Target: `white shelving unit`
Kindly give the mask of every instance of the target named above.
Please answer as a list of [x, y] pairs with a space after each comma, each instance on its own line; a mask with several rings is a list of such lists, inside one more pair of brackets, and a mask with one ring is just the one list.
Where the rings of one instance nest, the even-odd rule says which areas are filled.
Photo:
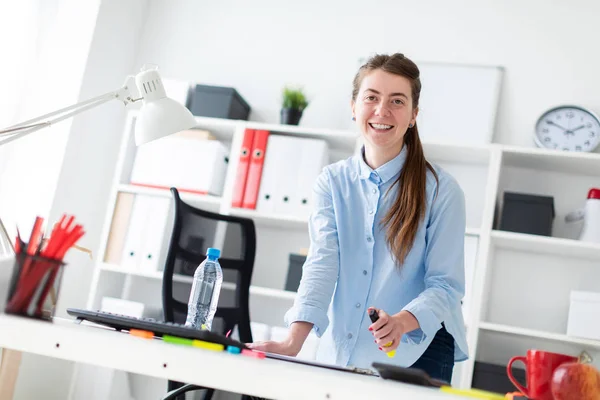
[[[469, 253], [470, 265], [466, 265], [467, 293], [465, 316], [470, 354], [470, 360], [457, 365], [453, 384], [470, 388], [475, 361], [490, 362], [503, 365], [514, 355], [524, 354], [528, 348], [536, 347], [552, 351], [576, 353], [587, 351], [596, 361], [600, 360], [600, 341], [568, 337], [566, 333], [570, 290], [591, 290], [600, 292], [600, 245], [582, 243], [576, 240], [579, 227], [567, 225], [563, 220], [566, 213], [583, 205], [587, 190], [600, 183], [600, 154], [578, 154], [494, 144], [487, 146], [466, 146], [432, 143], [423, 143], [428, 160], [443, 167], [457, 179], [465, 194], [467, 210], [466, 240], [474, 251]], [[197, 128], [208, 130], [230, 149], [229, 164], [222, 197], [183, 194], [183, 199], [201, 207], [222, 213], [252, 218], [257, 226], [257, 249], [250, 299], [252, 320], [282, 327], [284, 313], [292, 305], [295, 293], [284, 290], [289, 254], [308, 247], [307, 219], [292, 216], [267, 214], [252, 210], [231, 208], [231, 202], [240, 148], [245, 128], [264, 129], [276, 134], [325, 139], [329, 144], [331, 162], [352, 156], [360, 143], [358, 135], [353, 132], [197, 117]], [[110, 198], [110, 206], [105, 219], [102, 243], [97, 252], [99, 258], [95, 269], [88, 307], [98, 309], [103, 296], [114, 296], [145, 302], [149, 308], [160, 308], [160, 288], [162, 272], [125, 269], [103, 261], [118, 192], [171, 197], [167, 190], [142, 188], [130, 185], [128, 181], [135, 153], [132, 132], [136, 116], [133, 112], [127, 119], [119, 161]], [[504, 190], [554, 196], [555, 202], [554, 238], [495, 230], [495, 222], [501, 213]], [[177, 275], [175, 282], [181, 285], [191, 285], [191, 277]], [[223, 290], [233, 290], [232, 284], [226, 283]]]

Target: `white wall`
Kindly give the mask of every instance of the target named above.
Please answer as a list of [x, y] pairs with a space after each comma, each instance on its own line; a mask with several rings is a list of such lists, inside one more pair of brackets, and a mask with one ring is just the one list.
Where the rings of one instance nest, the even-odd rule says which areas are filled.
[[[57, 221], [63, 213], [73, 214], [83, 225], [86, 233], [79, 244], [92, 250], [95, 260], [114, 171], [116, 164], [126, 112], [124, 105], [118, 101], [112, 101], [79, 115], [73, 119], [73, 125], [65, 151], [65, 155], [55, 193], [50, 220]], [[80, 94], [81, 101], [121, 88], [127, 76], [137, 73], [142, 65], [135, 64], [141, 31], [146, 17], [147, 0], [140, 0], [123, 2], [118, 0], [103, 0], [100, 9]], [[85, 307], [94, 264], [87, 254], [71, 250], [68, 257], [58, 305], [57, 315], [65, 315], [68, 307]]]
[[[286, 82], [303, 84], [313, 101], [300, 124], [309, 126], [348, 128], [352, 126], [348, 104], [352, 78], [358, 65], [358, 59], [374, 52], [401, 52], [416, 61], [435, 61], [505, 66], [506, 73], [501, 98], [495, 142], [531, 146], [531, 136], [536, 119], [549, 107], [562, 103], [577, 103], [600, 112], [600, 96], [590, 88], [600, 87], [600, 56], [597, 50], [597, 19], [600, 14], [600, 2], [589, 0], [560, 1], [532, 0], [524, 2], [515, 0], [374, 0], [369, 3], [357, 0], [309, 0], [295, 3], [273, 0], [170, 1], [157, 0], [152, 3], [138, 62], [151, 61], [160, 65], [163, 75], [213, 84], [235, 86], [253, 107], [252, 119], [276, 122], [278, 118], [280, 88]], [[469, 110], [464, 110], [464, 121], [468, 124]]]
[[[14, 123], [22, 122], [73, 104], [77, 102], [99, 5], [99, 1], [80, 2], [76, 0], [61, 0], [41, 1], [28, 1], [28, 6], [37, 11], [37, 16], [23, 20], [18, 20], [28, 15], [21, 12], [12, 16], [20, 25], [34, 24], [34, 37], [22, 44], [33, 46], [35, 52], [25, 60], [25, 65], [16, 64], [25, 75], [17, 75], [12, 71], [6, 70], [3, 79], [14, 77], [20, 90], [19, 95], [10, 99], [11, 105], [7, 110]], [[27, 239], [36, 216], [48, 216], [69, 130], [71, 126], [71, 119], [36, 132], [3, 146], [1, 155], [3, 160], [0, 172], [0, 214], [11, 235], [16, 235], [16, 225]], [[7, 59], [21, 55], [10, 52]], [[16, 28], [12, 34], [21, 36], [21, 32]], [[10, 93], [12, 85], [7, 86]]]
[[[30, 61], [27, 79], [23, 87], [22, 103], [16, 107], [19, 122], [77, 102], [99, 6], [99, 1], [79, 2], [75, 0], [56, 0], [35, 4], [40, 6], [39, 33], [36, 44], [38, 52], [34, 60]], [[16, 222], [24, 235], [28, 235], [35, 215], [48, 216], [63, 156], [71, 121], [65, 121], [52, 127], [38, 132], [7, 145], [8, 158], [0, 185], [0, 208], [10, 229], [14, 229]], [[15, 391], [15, 399], [45, 398], [50, 399], [63, 399], [67, 393], [69, 382], [69, 375], [62, 372], [69, 369], [69, 362], [23, 353], [19, 377]]]
[[[66, 146], [56, 185], [49, 220], [57, 221], [64, 212], [75, 215], [83, 224], [87, 233], [79, 244], [95, 249], [98, 243], [114, 166], [117, 155], [125, 112], [123, 104], [116, 101], [106, 104], [73, 118], [69, 137], [65, 138]], [[135, 73], [140, 68], [135, 64], [139, 37], [145, 18], [146, 0], [141, 0], [122, 2], [118, 0], [104, 0], [99, 6], [94, 32], [85, 66], [85, 70], [80, 80], [81, 88], [73, 102], [81, 101], [120, 88], [127, 75]], [[55, 359], [25, 354], [21, 367], [14, 400], [39, 398], [62, 400], [68, 396], [73, 367], [72, 363]], [[64, 317], [66, 307], [85, 307], [92, 273], [93, 264], [85, 254], [72, 251], [67, 258], [68, 263], [62, 283], [57, 314]]]

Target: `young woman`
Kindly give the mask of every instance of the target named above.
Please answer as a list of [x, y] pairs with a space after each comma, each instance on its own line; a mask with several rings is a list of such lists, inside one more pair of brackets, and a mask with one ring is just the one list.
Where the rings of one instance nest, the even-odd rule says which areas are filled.
[[[309, 220], [310, 247], [294, 306], [286, 313], [285, 322], [290, 327], [288, 339], [283, 342], [259, 342], [250, 345], [253, 349], [296, 356], [311, 330], [321, 337], [317, 360], [340, 365], [367, 368], [375, 361], [423, 369], [432, 377], [450, 382], [455, 361], [465, 360], [468, 354], [461, 305], [464, 289], [464, 253], [465, 215], [464, 194], [454, 178], [442, 169], [426, 162], [416, 123], [421, 86], [418, 67], [402, 54], [374, 56], [360, 68], [354, 80], [351, 105], [353, 116], [364, 140], [361, 154], [325, 167], [314, 187], [315, 208]], [[373, 324], [367, 314], [371, 308], [378, 312], [379, 320]], [[392, 359], [385, 354], [393, 350], [397, 353]]]

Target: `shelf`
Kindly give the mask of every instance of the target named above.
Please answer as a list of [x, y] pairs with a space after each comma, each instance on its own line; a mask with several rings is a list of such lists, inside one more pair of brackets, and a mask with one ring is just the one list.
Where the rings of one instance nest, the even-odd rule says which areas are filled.
[[480, 236], [481, 232], [482, 231], [478, 228], [471, 228], [467, 227], [465, 231], [465, 235], [468, 236]]
[[492, 239], [492, 244], [496, 247], [535, 253], [554, 255], [562, 257], [572, 257], [589, 259], [595, 261], [600, 261], [600, 244], [590, 243], [584, 242], [577, 240], [544, 236], [519, 233], [505, 231], [493, 230], [491, 235]]
[[[120, 273], [127, 275], [137, 276], [162, 281], [163, 277], [163, 273], [160, 271], [148, 271], [127, 269], [114, 264], [103, 263], [100, 268], [105, 271], [108, 271]], [[250, 294], [258, 296], [267, 297], [280, 300], [294, 301], [297, 293], [288, 291], [256, 286], [250, 286]], [[193, 276], [179, 275], [175, 274], [173, 277], [174, 282], [192, 284], [193, 280]], [[229, 290], [234, 290], [236, 285], [231, 282], [223, 282], [222, 289]]]
[[[295, 298], [297, 293], [288, 291], [256, 286], [250, 286], [250, 294], [257, 296], [268, 297], [279, 300], [287, 300], [293, 302]], [[223, 282], [222, 288], [228, 290], [235, 290], [236, 285], [231, 282]]]
[[[130, 269], [124, 268], [118, 265], [106, 263], [101, 264], [101, 270], [121, 273], [127, 275], [137, 276], [142, 277], [159, 280], [163, 280], [163, 275], [162, 271], [147, 271]], [[173, 275], [173, 281], [181, 283], [187, 283], [191, 284], [193, 280], [192, 276], [178, 275]]]
[[503, 146], [503, 163], [509, 167], [515, 167], [572, 174], [594, 176], [600, 176], [600, 154], [596, 153], [572, 152], [557, 150], [509, 146]]
[[[171, 192], [167, 189], [162, 189], [150, 188], [138, 185], [124, 184], [118, 184], [118, 191], [123, 192], [146, 195], [170, 198], [172, 197]], [[200, 203], [220, 205], [221, 201], [221, 197], [209, 195], [195, 194], [183, 192], [180, 191], [180, 197], [185, 201], [196, 203]]]
[[245, 123], [248, 121], [205, 117], [195, 117], [196, 123], [195, 129], [200, 129], [210, 131], [212, 135], [221, 141], [230, 141], [232, 140], [236, 130], [240, 125]]
[[573, 337], [562, 334], [553, 333], [517, 327], [486, 322], [481, 322], [479, 325], [480, 329], [490, 331], [514, 335], [527, 337], [547, 340], [573, 344], [592, 348], [596, 349], [600, 349], [600, 341], [597, 340]]
[[268, 227], [283, 228], [306, 228], [308, 223], [308, 218], [303, 218], [301, 217], [262, 213], [254, 210], [237, 208], [232, 208], [230, 212], [231, 215], [248, 218], [252, 219], [256, 224]]
[[267, 123], [248, 121], [250, 122], [245, 122], [244, 126], [251, 129], [255, 129], [266, 130], [272, 133], [283, 133], [299, 137], [321, 139], [325, 140], [329, 143], [331, 147], [340, 148], [353, 152], [356, 145], [356, 141], [359, 137], [359, 134], [348, 130], [340, 130], [306, 127], [290, 125], [271, 124]]

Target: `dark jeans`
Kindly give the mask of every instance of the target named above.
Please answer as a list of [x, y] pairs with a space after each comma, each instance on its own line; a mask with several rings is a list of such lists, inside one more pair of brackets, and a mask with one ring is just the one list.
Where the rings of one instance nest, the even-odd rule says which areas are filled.
[[445, 381], [450, 384], [452, 376], [454, 364], [454, 338], [447, 331], [442, 323], [442, 328], [437, 332], [433, 340], [422, 356], [410, 367], [417, 368], [425, 371], [431, 377], [436, 379]]

